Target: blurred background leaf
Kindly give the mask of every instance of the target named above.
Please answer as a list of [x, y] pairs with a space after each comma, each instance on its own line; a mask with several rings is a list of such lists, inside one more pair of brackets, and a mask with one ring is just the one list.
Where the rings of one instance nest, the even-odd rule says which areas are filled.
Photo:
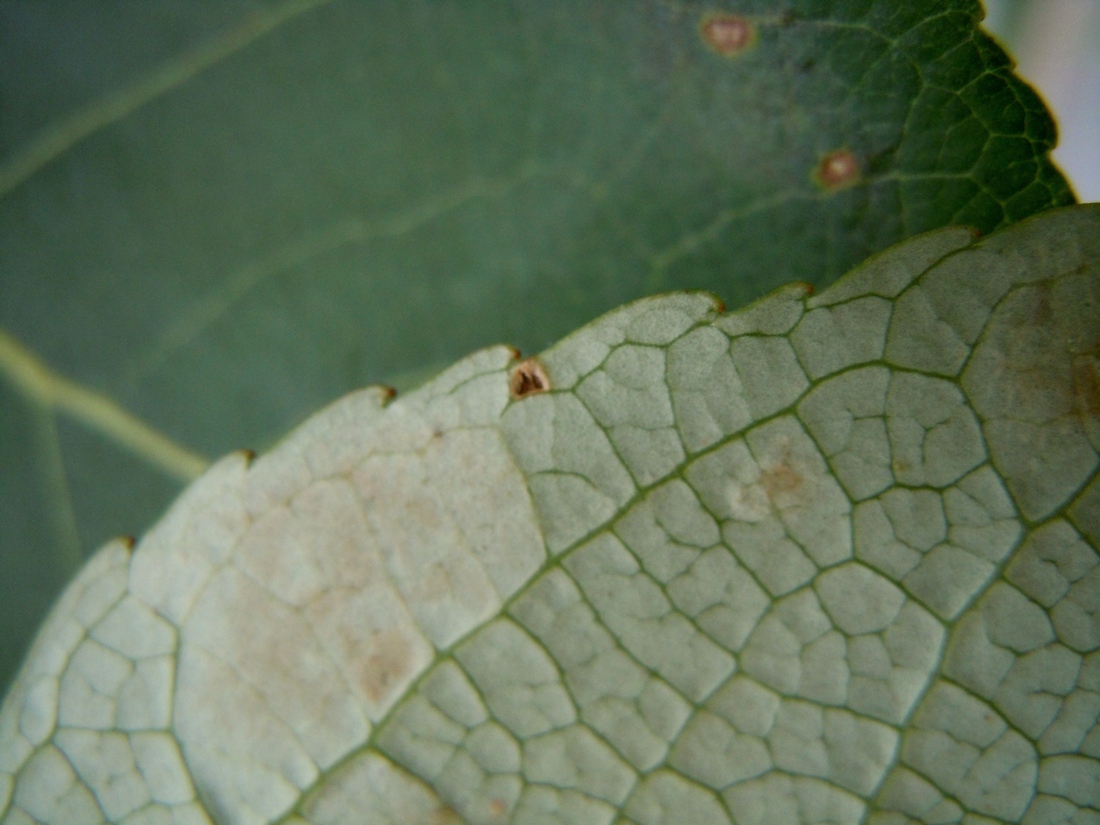
[[[976, 0], [744, 0], [711, 6], [693, 3], [245, 2], [71, 2], [0, 4], [0, 578], [0, 686], [6, 684], [45, 608], [85, 554], [111, 535], [141, 532], [206, 459], [239, 447], [262, 448], [323, 403], [367, 382], [409, 385], [474, 348], [502, 341], [535, 351], [611, 307], [643, 294], [681, 288], [712, 289], [733, 307], [793, 279], [826, 284], [869, 254], [913, 233], [956, 222], [986, 231], [1073, 198], [1048, 156], [1055, 130], [1039, 98], [1013, 75], [1005, 52], [976, 28], [982, 10]], [[745, 47], [728, 55], [706, 41], [717, 29], [748, 35]]]

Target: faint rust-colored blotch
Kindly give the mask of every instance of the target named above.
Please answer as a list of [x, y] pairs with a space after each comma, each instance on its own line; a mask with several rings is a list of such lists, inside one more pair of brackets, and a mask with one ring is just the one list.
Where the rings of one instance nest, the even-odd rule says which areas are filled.
[[1100, 433], [1100, 358], [1094, 352], [1075, 356], [1072, 363], [1072, 382], [1076, 411], [1087, 432], [1091, 429]]
[[742, 52], [754, 44], [756, 39], [756, 28], [747, 18], [725, 13], [713, 13], [704, 16], [699, 27], [700, 35], [709, 48], [725, 57], [733, 56]]
[[544, 392], [550, 389], [550, 382], [544, 367], [535, 358], [530, 358], [521, 362], [513, 368], [510, 378], [510, 390], [512, 398], [518, 400], [533, 394]]
[[821, 186], [829, 190], [835, 190], [849, 185], [858, 181], [860, 174], [859, 164], [854, 154], [845, 148], [825, 155], [814, 172], [814, 178]]

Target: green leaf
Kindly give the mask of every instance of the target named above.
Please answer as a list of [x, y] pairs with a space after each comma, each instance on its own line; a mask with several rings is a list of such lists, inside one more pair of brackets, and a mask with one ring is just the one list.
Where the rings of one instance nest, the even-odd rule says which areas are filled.
[[[0, 4], [0, 372], [0, 582], [0, 685], [6, 683], [47, 605], [87, 551], [121, 532], [140, 533], [205, 460], [243, 446], [262, 447], [328, 400], [377, 380], [408, 387], [473, 349], [504, 341], [534, 351], [626, 300], [674, 288], [712, 289], [736, 306], [794, 279], [823, 285], [867, 255], [911, 234], [956, 222], [984, 231], [1072, 198], [1048, 157], [1055, 130], [1039, 99], [1013, 75], [1006, 55], [975, 27], [981, 11], [976, 0], [845, 2], [742, 2], [730, 5], [739, 22], [698, 3], [358, 3], [288, 0], [202, 5], [107, 3]], [[179, 446], [145, 432], [128, 411]]]
[[640, 300], [608, 314], [531, 360], [499, 345], [467, 357], [406, 397], [360, 389], [320, 411], [259, 460], [232, 453], [194, 482], [136, 547], [112, 541], [91, 558], [51, 615], [0, 714], [0, 818], [5, 823], [193, 822], [262, 823], [450, 822], [708, 824], [793, 822], [1086, 821], [1098, 808], [1100, 738], [1100, 205], [1051, 211], [977, 241], [967, 229], [937, 230], [881, 253], [815, 297], [804, 284], [787, 287], [728, 315], [708, 293], [686, 292]]

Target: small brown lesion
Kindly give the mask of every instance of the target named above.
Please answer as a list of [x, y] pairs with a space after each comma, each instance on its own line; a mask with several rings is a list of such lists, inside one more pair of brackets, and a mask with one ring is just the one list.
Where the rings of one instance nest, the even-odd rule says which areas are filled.
[[509, 382], [511, 397], [515, 400], [519, 400], [531, 395], [550, 390], [550, 381], [545, 369], [541, 363], [535, 358], [529, 358], [522, 361], [512, 369]]
[[430, 816], [430, 821], [431, 825], [461, 825], [462, 819], [453, 807], [449, 806], [445, 806], [434, 811]]
[[803, 474], [784, 461], [766, 469], [761, 475], [761, 482], [769, 499], [774, 503], [777, 498], [797, 494], [805, 480]]
[[1074, 357], [1072, 363], [1072, 378], [1073, 392], [1077, 414], [1082, 423], [1087, 427], [1095, 427], [1100, 425], [1100, 342], [1098, 342], [1098, 351], [1079, 354]]
[[394, 689], [404, 684], [408, 677], [413, 666], [412, 658], [413, 654], [409, 644], [400, 630], [395, 627], [372, 634], [370, 651], [359, 674], [359, 685], [362, 692], [369, 700], [376, 704], [382, 704], [387, 700]]
[[775, 508], [781, 508], [789, 504], [792, 498], [803, 495], [803, 486], [806, 479], [803, 469], [797, 465], [801, 463], [796, 460], [792, 453], [788, 439], [782, 438], [780, 454], [769, 466], [761, 467], [760, 482], [769, 500]]
[[724, 57], [732, 57], [744, 51], [756, 42], [756, 28], [750, 20], [737, 15], [725, 13], [710, 13], [703, 17], [699, 27], [700, 36], [711, 50]]
[[825, 189], [831, 191], [837, 190], [857, 183], [860, 178], [860, 165], [855, 155], [849, 149], [840, 149], [829, 153], [822, 157], [812, 176], [818, 184]]

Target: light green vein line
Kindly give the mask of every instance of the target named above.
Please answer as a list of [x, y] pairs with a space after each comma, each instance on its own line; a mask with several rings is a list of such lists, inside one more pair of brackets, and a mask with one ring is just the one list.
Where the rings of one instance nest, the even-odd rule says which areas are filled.
[[6, 375], [18, 389], [35, 402], [51, 410], [69, 415], [92, 430], [101, 434], [172, 476], [184, 481], [189, 481], [201, 474], [209, 464], [206, 458], [186, 449], [136, 417], [107, 396], [80, 385], [54, 372], [21, 343], [4, 330], [0, 328], [0, 374]]
[[680, 260], [692, 254], [721, 235], [733, 222], [776, 207], [799, 198], [808, 198], [814, 196], [794, 190], [784, 190], [741, 207], [723, 210], [708, 224], [700, 229], [685, 234], [669, 247], [653, 255], [646, 281], [646, 291], [651, 293], [668, 288], [663, 281], [666, 270]]
[[44, 131], [25, 148], [0, 167], [0, 197], [10, 192], [73, 146], [104, 127], [119, 120], [245, 47], [289, 20], [332, 0], [290, 0], [281, 5], [250, 14], [234, 27], [199, 44], [194, 48], [163, 64], [134, 83], [77, 111]]
[[359, 217], [350, 217], [298, 238], [243, 266], [226, 277], [220, 286], [198, 300], [150, 346], [124, 378], [130, 384], [136, 383], [165, 363], [172, 354], [185, 346], [227, 313], [257, 287], [270, 278], [299, 266], [313, 258], [347, 245], [363, 243], [374, 239], [401, 237], [421, 228], [437, 218], [474, 201], [501, 197], [543, 171], [536, 163], [527, 163], [514, 177], [496, 180], [476, 178], [441, 193], [408, 210], [378, 222], [372, 222]]
[[54, 411], [40, 403], [36, 406], [42, 413], [34, 433], [38, 455], [38, 461], [45, 488], [45, 516], [54, 540], [51, 545], [59, 562], [59, 569], [74, 575], [83, 560], [83, 551], [73, 505], [71, 489], [65, 467]]

